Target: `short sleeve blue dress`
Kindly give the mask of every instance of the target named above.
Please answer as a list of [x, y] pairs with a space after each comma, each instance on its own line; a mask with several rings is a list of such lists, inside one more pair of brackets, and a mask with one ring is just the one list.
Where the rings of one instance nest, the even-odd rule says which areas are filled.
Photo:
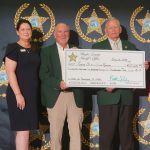
[[40, 97], [39, 94], [39, 76], [40, 58], [39, 51], [32, 51], [32, 50], [28, 48], [28, 49], [23, 47], [17, 43], [11, 43], [13, 44], [8, 44], [5, 55], [4, 59], [4, 61], [6, 57], [12, 60], [17, 62], [16, 73], [17, 80], [20, 88], [21, 92], [25, 99], [25, 105], [26, 103], [24, 110], [19, 110], [21, 109], [17, 108], [16, 98], [12, 89], [8, 84], [6, 95], [10, 120], [11, 129], [15, 131], [20, 131], [37, 129], [38, 127], [38, 101]]

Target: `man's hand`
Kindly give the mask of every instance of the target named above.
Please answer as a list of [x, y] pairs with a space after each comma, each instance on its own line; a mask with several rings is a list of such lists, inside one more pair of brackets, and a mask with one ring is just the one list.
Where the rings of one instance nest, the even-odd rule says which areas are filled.
[[145, 70], [148, 70], [149, 68], [149, 62], [147, 61], [144, 62]]
[[108, 87], [107, 87], [106, 90], [107, 92], [111, 92], [116, 88]]
[[67, 87], [65, 82], [62, 80], [60, 83], [60, 89], [63, 90], [67, 89], [69, 87]]

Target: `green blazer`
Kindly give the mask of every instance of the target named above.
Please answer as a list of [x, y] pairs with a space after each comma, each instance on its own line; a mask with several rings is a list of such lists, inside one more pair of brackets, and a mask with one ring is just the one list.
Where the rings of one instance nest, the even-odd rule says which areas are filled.
[[[40, 70], [41, 88], [41, 100], [43, 105], [47, 107], [51, 108], [54, 106], [61, 91], [60, 87], [59, 86], [62, 79], [61, 67], [60, 62], [59, 55], [56, 43], [52, 45], [42, 49], [41, 54], [41, 63]], [[83, 105], [83, 95], [82, 91], [78, 88], [72, 88], [74, 95], [76, 103], [76, 104], [78, 107], [82, 107]], [[70, 48], [74, 46], [73, 45], [69, 45]]]
[[[118, 88], [120, 89], [114, 89], [111, 93], [106, 91], [104, 88], [100, 88], [102, 89], [97, 89], [97, 100], [99, 105], [104, 105], [119, 104], [117, 103], [121, 102], [121, 104], [126, 105], [132, 105], [133, 103], [133, 90], [131, 89], [124, 89]], [[111, 46], [108, 39], [106, 40], [105, 40], [101, 42], [97, 43], [92, 46], [93, 49], [103, 49], [112, 50]], [[136, 47], [131, 43], [127, 41], [123, 41], [122, 39], [122, 44], [123, 50], [136, 50]]]

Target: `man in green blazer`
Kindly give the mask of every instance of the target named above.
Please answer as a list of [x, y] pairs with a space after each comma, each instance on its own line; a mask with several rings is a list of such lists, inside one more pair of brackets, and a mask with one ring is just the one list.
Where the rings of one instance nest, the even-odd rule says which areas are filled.
[[[121, 149], [124, 150], [134, 150], [134, 142], [132, 134], [132, 129], [133, 105], [132, 107], [133, 101], [133, 90], [131, 89], [125, 89], [108, 87], [106, 88], [102, 88], [97, 90], [97, 99], [99, 108], [100, 126], [100, 150], [111, 150], [113, 149], [115, 133], [119, 130], [119, 134]], [[134, 45], [128, 41], [124, 41], [120, 39], [120, 34], [122, 31], [119, 20], [115, 18], [111, 18], [106, 21], [105, 28], [105, 34], [109, 37], [105, 40], [101, 42], [97, 43], [92, 46], [93, 49], [97, 49], [116, 50], [136, 50], [136, 49], [135, 45]]]
[[70, 150], [81, 150], [81, 136], [80, 132], [82, 127], [83, 116], [83, 112], [82, 108], [83, 104], [83, 94], [81, 90], [77, 88], [71, 88], [67, 87], [64, 81], [64, 55], [64, 48], [70, 48], [74, 46], [69, 44], [68, 43], [69, 38], [70, 34], [70, 31], [69, 26], [63, 23], [58, 23], [55, 28], [54, 35], [56, 41], [57, 42], [52, 45], [42, 49], [41, 56], [40, 78], [41, 80], [41, 89], [42, 103], [47, 109], [48, 115], [48, 119], [50, 123], [50, 132], [51, 146], [51, 150], [61, 150], [61, 141], [64, 123], [66, 117], [67, 117], [70, 139]]

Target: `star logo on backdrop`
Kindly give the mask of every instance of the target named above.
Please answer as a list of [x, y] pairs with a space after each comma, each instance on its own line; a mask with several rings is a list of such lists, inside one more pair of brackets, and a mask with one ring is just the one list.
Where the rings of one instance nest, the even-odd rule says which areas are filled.
[[[149, 109], [150, 108], [146, 107], [147, 108], [141, 107], [134, 116], [132, 122], [132, 127], [133, 127], [132, 131], [134, 136], [138, 142], [144, 145], [150, 145], [150, 138], [149, 140], [150, 132], [150, 114]], [[148, 118], [143, 120], [142, 118], [145, 118], [146, 115], [147, 117]], [[146, 105], [147, 105], [148, 107], [149, 103], [148, 101]], [[148, 116], [147, 114], [148, 112]]]
[[72, 52], [72, 54], [70, 56], [69, 54], [70, 62], [72, 61], [76, 62], [76, 60], [77, 56]]
[[[16, 29], [17, 24], [20, 19], [21, 18], [29, 21], [31, 24], [33, 28], [33, 34], [32, 41], [37, 42], [42, 42], [48, 40], [53, 33], [53, 32], [55, 28], [55, 17], [52, 10], [51, 11], [50, 7], [43, 3], [39, 3], [39, 6], [41, 6], [37, 9], [42, 9], [46, 15], [42, 16], [40, 15], [34, 5], [32, 8], [32, 12], [29, 13], [32, 15], [27, 15], [26, 13], [23, 14], [26, 14], [25, 16], [21, 14], [26, 11], [28, 12], [30, 12], [26, 10], [28, 9], [30, 5], [31, 7], [30, 3], [23, 3], [16, 11], [16, 13], [14, 17], [14, 24]], [[48, 25], [47, 27], [46, 24]], [[46, 27], [45, 29], [45, 25]]]
[[96, 13], [95, 9], [93, 9], [93, 11], [90, 17], [86, 18], [80, 18], [87, 24], [88, 28], [87, 26], [87, 31], [86, 35], [88, 35], [90, 33], [95, 31], [96, 32], [102, 35], [103, 35], [101, 25], [102, 27], [102, 24], [107, 20], [103, 18], [99, 18], [97, 14]]
[[[107, 37], [103, 32], [102, 30], [104, 22], [109, 18], [113, 17], [112, 16], [110, 12], [105, 6], [101, 5], [97, 6], [99, 7], [98, 10], [95, 8], [91, 10], [90, 9], [90, 5], [85, 5], [81, 7], [77, 13], [75, 20], [75, 23], [76, 29], [78, 33], [81, 38], [88, 42], [100, 42], [106, 39]], [[89, 14], [86, 12], [90, 12], [90, 16], [86, 14]], [[104, 17], [99, 17], [99, 15], [105, 16]], [[84, 16], [82, 15], [85, 14]], [[86, 25], [81, 25], [84, 24]]]
[[31, 16], [20, 17], [23, 19], [27, 20], [32, 24], [33, 28], [34, 28], [41, 31], [43, 33], [44, 33], [43, 28], [42, 24], [43, 25], [49, 18], [47, 17], [43, 17], [39, 16], [39, 15], [35, 7], [34, 8], [32, 12]]
[[[99, 149], [100, 146], [99, 145], [98, 138], [99, 140], [99, 118], [96, 112], [92, 118], [92, 123], [91, 120], [91, 111], [85, 111], [84, 114], [83, 129], [81, 133], [81, 139], [85, 146], [91, 147], [89, 148], [92, 149]], [[86, 134], [89, 133], [89, 135]]]
[[[6, 72], [4, 63], [2, 63], [2, 65], [0, 67], [0, 87], [1, 87], [7, 87], [8, 83], [8, 77]], [[3, 88], [2, 89], [0, 92], [0, 100], [7, 100], [5, 99], [6, 97], [6, 91], [3, 91]]]
[[[36, 150], [42, 149], [40, 150], [49, 149], [50, 147], [50, 146], [49, 131], [48, 133], [49, 129], [49, 125], [47, 124], [39, 124], [39, 130], [37, 130], [31, 131], [30, 138], [30, 144], [29, 149], [33, 150], [34, 149], [38, 149]], [[37, 142], [41, 143], [41, 145], [36, 144]]]
[[[0, 67], [0, 87], [4, 85], [6, 85], [7, 87], [8, 83], [8, 77], [6, 72], [4, 63], [2, 63], [2, 65]], [[2, 94], [1, 96], [4, 97], [2, 96], [6, 96]]]
[[146, 136], [150, 134], [150, 112], [147, 118], [148, 119], [144, 121], [140, 121], [139, 123], [144, 129], [144, 133], [143, 138]]
[[[141, 18], [137, 17], [137, 16], [139, 13], [143, 14], [142, 12], [144, 8], [143, 6], [140, 6], [136, 8], [133, 12], [131, 16], [130, 23], [130, 28], [132, 33], [136, 39], [143, 43], [150, 43], [150, 37], [149, 39], [150, 35], [149, 37], [150, 31], [150, 14], [148, 9], [146, 15], [145, 13], [143, 18]], [[136, 25], [137, 23], [139, 27], [140, 25], [140, 27], [139, 29]], [[148, 33], [145, 35], [143, 34]]]
[[86, 129], [87, 127], [88, 129], [89, 131], [90, 129], [90, 139], [97, 137], [95, 136], [99, 137], [99, 119], [97, 114], [95, 114], [94, 118], [92, 122], [93, 123], [85, 124]]
[[146, 14], [144, 19], [136, 19], [137, 22], [142, 26], [141, 35], [146, 34], [144, 33], [150, 32], [150, 16], [149, 9]]

